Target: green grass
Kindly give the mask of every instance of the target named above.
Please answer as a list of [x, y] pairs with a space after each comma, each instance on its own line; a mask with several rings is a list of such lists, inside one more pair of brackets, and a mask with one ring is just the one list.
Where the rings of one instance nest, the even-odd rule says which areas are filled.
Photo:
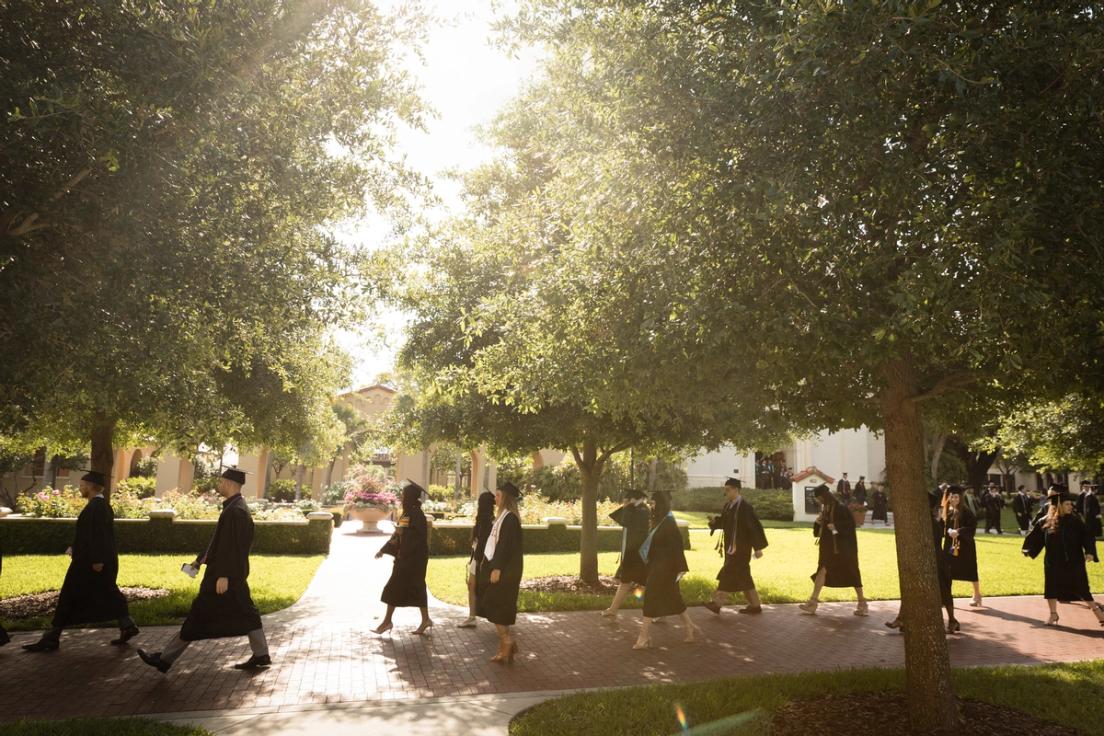
[[[198, 590], [200, 578], [190, 579], [182, 573], [179, 566], [188, 559], [180, 555], [120, 554], [119, 585], [123, 587], [142, 587], [171, 590], [170, 596], [153, 600], [132, 602], [129, 614], [141, 625], [178, 624], [187, 613]], [[255, 556], [251, 558], [250, 586], [253, 598], [262, 614], [270, 613], [290, 606], [300, 598], [324, 558], [320, 556]], [[7, 555], [4, 560], [3, 574], [0, 578], [0, 599], [59, 589], [69, 562], [68, 557], [55, 555]], [[45, 627], [49, 619], [41, 617], [5, 622], [10, 630], [33, 630]]]
[[[769, 545], [763, 558], [752, 561], [752, 571], [762, 598], [767, 603], [791, 603], [806, 600], [811, 590], [810, 576], [815, 570], [818, 552], [809, 528], [775, 528], [768, 530]], [[1018, 535], [989, 536], [983, 534], [977, 539], [982, 595], [1040, 595], [1043, 589], [1042, 561], [1025, 558], [1020, 551], [1022, 540]], [[892, 530], [859, 530], [860, 565], [867, 597], [873, 599], [897, 599], [900, 594], [897, 576], [895, 541]], [[689, 604], [701, 603], [708, 599], [715, 587], [715, 577], [722, 561], [715, 547], [719, 533], [711, 537], [707, 531], [691, 530], [692, 549], [686, 552], [690, 572], [682, 580], [683, 596]], [[465, 574], [466, 557], [431, 558], [427, 578], [430, 589], [437, 598], [458, 605], [467, 605]], [[519, 600], [520, 610], [535, 612], [557, 610], [598, 610], [608, 605], [608, 597], [587, 594], [541, 593], [522, 590]], [[525, 559], [525, 578], [577, 574], [579, 562], [578, 553], [528, 554]], [[602, 574], [611, 575], [616, 571], [618, 552], [599, 553], [599, 569]], [[852, 589], [825, 589], [821, 599], [828, 601], [855, 600]], [[1104, 588], [1104, 564], [1090, 564], [1090, 583], [1093, 590]], [[953, 592], [960, 597], [972, 596], [972, 585], [956, 581]], [[639, 603], [630, 599], [628, 607], [639, 607]]]
[[[714, 733], [751, 735], [764, 733], [765, 720], [779, 707], [793, 700], [854, 693], [903, 690], [904, 678], [902, 670], [856, 670], [843, 672], [813, 673], [732, 678], [685, 685], [661, 685], [584, 693], [549, 701], [519, 714], [509, 726], [510, 736], [543, 736], [567, 732], [576, 736], [602, 736], [613, 733], [665, 736], [681, 730], [674, 711], [680, 705], [692, 727], [728, 719], [738, 720], [742, 713], [748, 721], [736, 726], [720, 727]], [[1104, 661], [1031, 667], [1017, 666], [957, 669], [953, 675], [959, 696], [1018, 709], [1045, 720], [1061, 723], [1091, 735], [1104, 735], [1104, 710], [1098, 706], [1104, 696]]]
[[179, 726], [146, 719], [67, 719], [55, 721], [20, 721], [9, 724], [0, 724], [0, 736], [211, 736], [210, 732], [203, 728], [195, 726]]
[[[689, 522], [691, 529], [703, 529], [708, 530], [708, 517], [718, 515], [720, 511], [714, 512], [684, 511], [674, 511], [673, 513], [676, 519]], [[812, 528], [812, 523], [801, 522], [766, 520], [762, 520], [762, 523], [765, 528]]]

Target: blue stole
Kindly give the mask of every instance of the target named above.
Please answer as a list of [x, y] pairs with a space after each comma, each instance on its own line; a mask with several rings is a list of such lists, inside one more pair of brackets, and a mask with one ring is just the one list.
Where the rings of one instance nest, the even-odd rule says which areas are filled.
[[645, 563], [647, 563], [652, 542], [655, 534], [662, 524], [669, 519], [673, 521], [674, 519], [672, 512], [668, 512], [668, 514], [654, 527], [650, 530], [648, 535], [645, 540], [641, 545], [639, 552], [640, 556]]

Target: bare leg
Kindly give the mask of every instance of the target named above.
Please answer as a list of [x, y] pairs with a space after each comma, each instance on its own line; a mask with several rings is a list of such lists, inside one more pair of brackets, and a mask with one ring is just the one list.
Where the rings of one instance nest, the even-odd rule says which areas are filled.
[[694, 642], [697, 634], [700, 633], [700, 629], [693, 622], [690, 617], [688, 610], [684, 610], [680, 615], [681, 619], [686, 630], [686, 634], [684, 640], [686, 642]]
[[632, 585], [625, 583], [620, 583], [616, 591], [613, 600], [609, 608], [602, 612], [602, 615], [606, 617], [616, 617], [619, 609], [632, 589]]
[[643, 649], [651, 647], [651, 642], [650, 629], [652, 622], [650, 618], [644, 616], [642, 620], [642, 628], [637, 640], [633, 647], [635, 649]]
[[420, 607], [421, 621], [419, 626], [413, 633], [416, 635], [424, 635], [428, 629], [433, 626], [433, 621], [430, 619], [427, 607]]
[[982, 599], [979, 581], [973, 581], [972, 583], [974, 591], [974, 595], [972, 603], [973, 606], [982, 606]]
[[394, 610], [394, 606], [388, 605], [383, 621], [381, 623], [373, 632], [377, 634], [381, 634], [387, 632], [393, 627], [392, 620]]
[[757, 608], [761, 607], [761, 602], [757, 589], [753, 588], [743, 592], [747, 600], [749, 607], [753, 608]]
[[1049, 608], [1049, 617], [1046, 623], [1049, 625], [1057, 624], [1059, 618], [1057, 610], [1057, 599], [1047, 599], [1047, 603]]
[[469, 618], [474, 619], [477, 614], [477, 582], [474, 575], [468, 575], [468, 590], [469, 612]]

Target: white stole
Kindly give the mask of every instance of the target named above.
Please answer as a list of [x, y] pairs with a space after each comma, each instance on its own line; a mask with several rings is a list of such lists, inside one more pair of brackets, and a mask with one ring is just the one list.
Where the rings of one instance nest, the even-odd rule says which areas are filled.
[[485, 547], [485, 559], [489, 561], [493, 559], [502, 524], [506, 517], [513, 512], [507, 510], [498, 516], [493, 525]]

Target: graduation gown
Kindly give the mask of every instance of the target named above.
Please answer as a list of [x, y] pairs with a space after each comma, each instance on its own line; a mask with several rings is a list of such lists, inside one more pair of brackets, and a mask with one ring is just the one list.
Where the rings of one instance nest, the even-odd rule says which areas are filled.
[[1031, 512], [1034, 505], [1034, 501], [1029, 495], [1017, 493], [1013, 498], [1011, 502], [1012, 508], [1021, 531], [1027, 531], [1031, 523]]
[[681, 534], [673, 517], [668, 515], [656, 526], [647, 554], [647, 577], [644, 596], [643, 617], [654, 618], [680, 614], [687, 609], [681, 594], [679, 580], [689, 569], [686, 561]]
[[[117, 585], [119, 565], [113, 530], [114, 513], [103, 496], [92, 497], [78, 516], [72, 550], [72, 558], [61, 589], [53, 621], [54, 628], [62, 628], [70, 625], [119, 619], [128, 615], [127, 601]], [[92, 564], [104, 564], [103, 570], [98, 573], [92, 570]]]
[[[8, 637], [7, 633], [1, 623], [0, 625], [0, 641], [6, 641]], [[2, 545], [0, 545], [0, 575], [2, 575], [3, 561], [3, 554]]]
[[825, 568], [827, 572], [825, 587], [861, 587], [862, 583], [858, 563], [857, 536], [853, 517], [850, 511], [841, 503], [833, 504], [831, 523], [835, 525], [837, 533], [833, 534], [828, 528], [822, 529], [819, 519], [814, 524], [813, 533], [819, 540], [818, 566], [811, 579], [815, 580], [820, 569]]
[[968, 581], [973, 582], [978, 580], [976, 541], [975, 537], [977, 524], [976, 516], [962, 502], [957, 513], [951, 512], [947, 528], [957, 528], [959, 532], [959, 550], [957, 555], [953, 555], [953, 546], [954, 540], [947, 534], [943, 535], [942, 550], [948, 566], [952, 580]]
[[1000, 530], [1001, 526], [1001, 513], [1005, 503], [1003, 497], [999, 495], [986, 494], [982, 501], [984, 508], [986, 519], [986, 529], [995, 528]]
[[493, 518], [485, 523], [481, 523], [478, 519], [473, 527], [471, 544], [472, 548], [472, 552], [469, 558], [469, 565], [474, 562], [474, 572], [477, 581], [480, 568], [485, 561], [485, 549], [493, 524]]
[[1076, 507], [1085, 523], [1088, 531], [1095, 538], [1102, 535], [1101, 506], [1098, 497], [1091, 491], [1080, 493]]
[[1046, 531], [1043, 520], [1037, 521], [1023, 543], [1023, 553], [1035, 559], [1045, 549], [1044, 564], [1044, 598], [1063, 601], [1093, 601], [1089, 585], [1085, 555], [1096, 556], [1095, 542], [1083, 520], [1077, 514], [1070, 514], [1059, 518], [1058, 525], [1054, 531]]
[[[518, 596], [523, 570], [523, 545], [521, 524], [517, 514], [507, 511], [507, 518], [503, 519], [492, 557], [480, 566], [477, 588], [478, 602], [477, 615], [495, 624], [509, 626], [516, 622]], [[490, 583], [490, 572], [500, 570], [500, 582]]]
[[866, 504], [867, 498], [867, 493], [865, 483], [864, 481], [860, 481], [854, 486], [853, 499], [856, 503]]
[[428, 607], [428, 599], [425, 579], [429, 557], [427, 520], [420, 506], [416, 506], [399, 522], [400, 526], [382, 549], [383, 554], [392, 554], [395, 558], [391, 575], [383, 590], [381, 599], [384, 604], [397, 607]]
[[724, 563], [717, 576], [719, 590], [725, 592], [736, 592], [754, 589], [755, 586], [750, 567], [752, 551], [765, 549], [768, 545], [764, 529], [751, 504], [741, 497], [740, 501], [726, 503], [719, 520], [720, 527], [723, 531]]
[[879, 490], [875, 490], [871, 497], [872, 520], [876, 520], [887, 521], [888, 517], [888, 500], [884, 491]]
[[644, 585], [647, 577], [647, 567], [639, 553], [640, 546], [648, 535], [650, 511], [646, 505], [631, 504], [611, 512], [610, 518], [623, 527], [623, 531], [620, 562], [614, 577], [622, 584]]
[[[181, 629], [180, 638], [186, 641], [242, 636], [262, 627], [260, 615], [252, 599], [247, 580], [249, 573], [249, 553], [253, 542], [254, 525], [247, 505], [242, 495], [238, 494], [224, 501], [214, 535], [205, 556], [206, 569], [199, 592]], [[228, 578], [229, 589], [222, 595], [216, 593], [217, 579]]]

